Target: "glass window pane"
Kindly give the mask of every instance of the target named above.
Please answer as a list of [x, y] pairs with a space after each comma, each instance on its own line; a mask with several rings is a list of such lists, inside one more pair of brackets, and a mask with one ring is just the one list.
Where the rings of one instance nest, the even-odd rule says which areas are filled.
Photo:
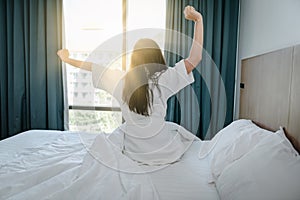
[[[112, 0], [108, 1], [104, 0], [63, 0], [64, 10], [65, 47], [70, 50], [70, 57], [76, 59], [85, 61], [97, 47], [110, 38], [114, 36], [122, 33], [122, 0]], [[94, 88], [92, 84], [92, 77], [91, 72], [86, 71], [67, 65], [67, 88], [68, 104], [72, 105], [93, 107], [96, 106], [103, 106], [110, 107], [117, 104], [112, 104], [114, 99], [111, 95], [104, 91]], [[107, 112], [95, 111], [69, 110], [69, 130], [76, 131], [78, 130], [90, 132], [101, 131], [110, 132], [119, 125], [121, 124], [122, 117], [120, 112], [115, 112], [105, 111]], [[119, 60], [113, 63], [113, 67], [121, 69], [121, 62]], [[100, 60], [105, 58], [106, 57], [100, 58]]]
[[162, 0], [127, 0], [128, 4], [127, 9], [128, 7], [127, 16], [127, 30], [139, 29], [144, 28], [158, 28], [163, 29], [165, 28], [166, 6], [166, 1]]
[[[164, 47], [164, 34], [163, 30], [165, 29], [166, 18], [166, 1], [160, 0], [127, 0], [127, 31], [131, 32], [135, 30], [148, 28], [148, 30], [143, 33], [142, 37], [150, 38], [155, 40], [162, 50]], [[134, 45], [140, 38], [128, 37], [127, 40], [127, 51], [129, 52], [132, 50]], [[130, 62], [130, 52], [127, 59], [127, 64], [131, 63]]]
[[110, 133], [118, 127], [122, 122], [122, 116], [121, 112], [105, 111], [97, 111], [77, 110], [69, 110], [69, 124], [70, 130], [75, 131], [93, 132], [98, 133], [103, 132]]

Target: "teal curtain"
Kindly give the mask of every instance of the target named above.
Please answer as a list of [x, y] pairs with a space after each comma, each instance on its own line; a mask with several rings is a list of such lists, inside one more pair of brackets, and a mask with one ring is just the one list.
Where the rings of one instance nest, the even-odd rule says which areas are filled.
[[0, 7], [0, 95], [0, 110], [1, 116], [0, 123], [1, 139], [3, 139], [29, 129], [52, 129], [63, 130], [63, 97], [62, 74], [61, 66], [55, 52], [62, 47], [62, 0], [1, 0]]
[[[204, 46], [203, 59], [197, 68], [201, 70], [194, 70], [195, 82], [192, 87], [197, 97], [199, 113], [195, 113], [195, 105], [194, 101], [191, 97], [191, 91], [185, 89], [175, 97], [172, 97], [168, 102], [167, 120], [182, 124], [188, 129], [202, 139], [209, 139], [213, 137], [217, 131], [232, 122], [233, 118], [234, 97], [236, 58], [238, 25], [239, 5], [239, 0], [232, 0], [228, 1], [222, 0], [180, 0], [176, 1], [172, 0], [167, 0], [166, 23], [166, 28], [178, 31], [190, 37], [193, 37], [193, 23], [185, 19], [183, 12], [186, 5], [194, 6], [196, 10], [200, 11], [203, 15], [204, 31]], [[165, 52], [168, 65], [172, 66], [183, 57], [170, 52]], [[166, 34], [166, 45], [183, 42], [177, 37], [171, 34]], [[175, 47], [183, 48], [181, 55], [188, 55], [188, 49], [179, 45]], [[224, 84], [226, 94], [222, 94], [222, 83]], [[213, 93], [216, 98], [212, 101], [210, 92]], [[214, 63], [218, 71], [212, 71]], [[225, 121], [220, 120], [224, 111], [224, 117]], [[197, 115], [201, 116], [199, 120], [195, 120]], [[203, 74], [206, 74], [205, 82], [203, 78]], [[183, 122], [181, 121], [188, 121], [188, 123]], [[224, 97], [227, 101], [223, 101]]]

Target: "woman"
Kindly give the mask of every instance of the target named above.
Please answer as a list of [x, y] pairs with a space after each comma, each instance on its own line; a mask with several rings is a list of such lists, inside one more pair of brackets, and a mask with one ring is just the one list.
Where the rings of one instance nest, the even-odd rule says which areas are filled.
[[109, 136], [112, 142], [119, 144], [124, 154], [136, 161], [143, 164], [154, 165], [161, 165], [168, 164], [178, 161], [196, 137], [179, 125], [169, 122], [165, 122], [165, 118], [168, 98], [175, 94], [180, 90], [194, 81], [192, 71], [202, 59], [203, 30], [202, 15], [191, 6], [187, 6], [184, 11], [185, 18], [195, 22], [193, 43], [188, 57], [180, 61], [173, 68], [168, 68], [159, 46], [152, 39], [141, 39], [135, 44], [131, 59], [130, 68], [128, 72], [124, 72], [117, 70], [113, 70], [93, 64], [94, 63], [80, 61], [69, 58], [69, 52], [65, 49], [58, 51], [58, 55], [62, 61], [79, 68], [92, 71], [93, 83], [95, 87], [105, 90], [111, 94], [119, 101], [122, 113], [126, 122]]

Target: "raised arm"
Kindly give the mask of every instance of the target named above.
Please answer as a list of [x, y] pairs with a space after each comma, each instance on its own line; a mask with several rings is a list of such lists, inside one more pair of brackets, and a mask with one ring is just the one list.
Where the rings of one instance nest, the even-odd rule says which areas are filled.
[[75, 67], [90, 71], [92, 71], [92, 63], [83, 61], [76, 60], [71, 58], [69, 58], [69, 51], [66, 49], [62, 49], [57, 51], [57, 54], [63, 62], [67, 63]]
[[194, 34], [193, 41], [189, 56], [185, 60], [185, 64], [187, 72], [188, 73], [189, 73], [198, 65], [202, 58], [203, 34], [203, 24], [202, 15], [198, 12], [191, 6], [186, 6], [184, 11], [185, 17], [187, 20], [191, 20], [195, 22], [194, 30]]
[[57, 54], [63, 62], [67, 63], [75, 67], [82, 69], [87, 70], [92, 72], [92, 78], [93, 86], [100, 89], [104, 90], [112, 95], [120, 102], [122, 102], [121, 100], [122, 88], [123, 90], [122, 82], [121, 80], [124, 75], [125, 72], [115, 69], [111, 69], [108, 67], [101, 66], [94, 63], [76, 60], [71, 58], [69, 58], [69, 51], [66, 49], [62, 49], [57, 52]]

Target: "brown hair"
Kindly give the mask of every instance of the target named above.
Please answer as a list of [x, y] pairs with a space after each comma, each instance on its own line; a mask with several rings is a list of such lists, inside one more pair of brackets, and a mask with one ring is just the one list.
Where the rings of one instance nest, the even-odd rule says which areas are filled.
[[153, 102], [153, 92], [151, 88], [149, 88], [149, 80], [151, 80], [158, 89], [160, 90], [157, 83], [159, 77], [167, 68], [165, 60], [159, 47], [156, 42], [150, 39], [140, 39], [135, 45], [132, 53], [131, 58], [130, 68], [125, 77], [125, 81], [123, 91], [123, 98], [124, 102], [128, 105], [130, 110], [134, 112], [142, 115], [149, 116]]

